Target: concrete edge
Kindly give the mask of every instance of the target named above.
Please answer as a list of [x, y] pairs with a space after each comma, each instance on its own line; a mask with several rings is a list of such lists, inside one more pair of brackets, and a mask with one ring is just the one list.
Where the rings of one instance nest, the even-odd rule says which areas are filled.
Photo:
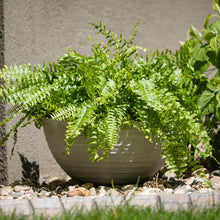
[[0, 212], [7, 214], [11, 214], [14, 212], [21, 215], [34, 215], [32, 214], [41, 215], [52, 216], [57, 215], [71, 211], [89, 211], [93, 209], [108, 208], [113, 208], [118, 206], [127, 204], [136, 207], [141, 207], [145, 208], [149, 207], [153, 209], [162, 209], [171, 211], [182, 210], [198, 209], [211, 208], [219, 207], [220, 203], [220, 192], [213, 192], [203, 193], [195, 192], [190, 194], [167, 194], [161, 193], [157, 195], [148, 195], [126, 196], [118, 196], [114, 197], [106, 196], [93, 196], [83, 197], [77, 196], [73, 197], [43, 198], [39, 198], [27, 200], [28, 199], [6, 200], [0, 200]]

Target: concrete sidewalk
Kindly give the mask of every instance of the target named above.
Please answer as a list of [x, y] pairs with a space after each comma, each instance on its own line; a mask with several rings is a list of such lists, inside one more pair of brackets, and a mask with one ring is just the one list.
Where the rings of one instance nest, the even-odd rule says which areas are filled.
[[220, 192], [213, 192], [203, 193], [196, 192], [189, 194], [167, 194], [161, 193], [157, 195], [153, 195], [125, 196], [109, 197], [111, 196], [94, 196], [82, 197], [78, 196], [72, 197], [48, 198], [39, 198], [28, 200], [24, 199], [10, 200], [0, 200], [0, 210], [4, 213], [9, 214], [14, 211], [18, 214], [29, 215], [35, 214], [38, 215], [42, 214], [47, 216], [51, 216], [58, 215], [64, 212], [72, 210], [91, 210], [94, 208], [110, 207], [109, 208], [121, 205], [129, 204], [133, 206], [144, 207], [159, 208], [163, 208], [166, 210], [188, 209], [207, 208], [212, 208], [220, 205]]

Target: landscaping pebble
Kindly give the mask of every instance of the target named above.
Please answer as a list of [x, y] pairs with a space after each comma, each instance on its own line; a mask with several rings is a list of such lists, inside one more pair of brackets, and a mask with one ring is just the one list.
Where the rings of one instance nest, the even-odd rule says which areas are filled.
[[157, 208], [176, 209], [180, 207], [186, 209], [192, 206], [199, 207], [211, 207], [217, 204], [220, 204], [220, 179], [219, 172], [213, 172], [210, 174], [204, 169], [199, 169], [192, 174], [191, 177], [185, 178], [178, 178], [170, 172], [166, 172], [161, 178], [155, 178], [138, 185], [130, 184], [118, 186], [96, 186], [92, 183], [76, 184], [71, 184], [75, 181], [63, 182], [59, 185], [55, 185], [50, 183], [38, 186], [31, 183], [24, 183], [17, 181], [9, 186], [0, 185], [0, 211], [11, 212], [15, 207], [18, 208], [25, 209], [23, 213], [45, 213], [49, 215], [54, 212], [55, 207], [58, 214], [61, 210], [65, 210], [72, 206], [83, 207], [90, 209], [97, 206], [112, 206], [112, 201], [117, 204], [128, 202], [133, 205], [138, 206], [149, 206]]
[[68, 195], [69, 197], [76, 196], [91, 196], [91, 192], [87, 189], [83, 187], [79, 187], [81, 188], [76, 188], [72, 190], [70, 190], [68, 191]]
[[214, 171], [209, 174], [206, 168], [200, 168], [192, 173], [191, 177], [183, 178], [177, 178], [176, 174], [169, 171], [163, 173], [162, 177], [158, 178], [158, 176], [152, 180], [147, 181], [137, 186], [133, 184], [130, 184], [118, 186], [96, 186], [92, 183], [74, 184], [73, 186], [74, 181], [72, 179], [68, 182], [54, 178], [49, 181], [45, 181], [44, 185], [37, 186], [32, 183], [25, 182], [25, 183], [17, 181], [13, 183], [9, 186], [0, 185], [0, 200], [7, 199], [9, 200], [14, 199], [22, 199], [45, 198], [54, 198], [58, 197], [59, 198], [79, 196], [118, 196], [145, 195], [172, 194], [176, 195], [183, 194], [187, 194], [195, 192], [203, 193], [207, 192], [220, 191], [220, 181], [219, 170]]
[[10, 196], [12, 194], [13, 190], [14, 189], [10, 186], [4, 186], [6, 187], [2, 187], [0, 190], [0, 196]]

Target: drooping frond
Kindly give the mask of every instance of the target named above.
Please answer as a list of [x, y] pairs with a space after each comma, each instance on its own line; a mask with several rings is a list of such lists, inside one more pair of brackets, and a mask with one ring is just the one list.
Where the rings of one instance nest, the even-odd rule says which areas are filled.
[[14, 143], [13, 147], [11, 151], [11, 154], [13, 154], [14, 148], [17, 141], [17, 137], [16, 135], [18, 127], [26, 120], [24, 119], [27, 119], [29, 115], [29, 113], [24, 114], [21, 118], [20, 118], [18, 122], [16, 122], [16, 123], [9, 131], [2, 139], [0, 142], [0, 146], [1, 145], [8, 140], [9, 137], [11, 133], [15, 131], [15, 136]]
[[[104, 156], [105, 159], [108, 159], [109, 154], [109, 150], [114, 148], [118, 140], [120, 130], [122, 125], [123, 119], [125, 117], [126, 113], [126, 106], [122, 105], [117, 105], [110, 107], [107, 111], [107, 112], [106, 116], [97, 122], [100, 126], [92, 127], [88, 134], [88, 138], [91, 140], [88, 143], [90, 144], [89, 151], [90, 154], [92, 155], [90, 159], [94, 162], [96, 162], [103, 158], [100, 154]], [[98, 150], [101, 149], [101, 151]]]
[[155, 87], [155, 84], [149, 80], [147, 80], [143, 79], [136, 82], [135, 81], [131, 81], [130, 85], [133, 91], [137, 96], [140, 99], [144, 100], [149, 107], [151, 107], [156, 110], [160, 111], [162, 107], [160, 101], [158, 93]]
[[20, 85], [24, 87], [26, 86], [33, 85], [40, 82], [44, 81], [45, 77], [45, 75], [42, 71], [42, 69], [40, 65], [35, 65], [37, 64], [31, 65], [32, 64], [24, 65], [26, 64], [22, 65], [21, 64], [19, 65], [15, 65], [10, 67], [4, 66], [2, 70], [0, 70], [0, 77], [4, 79], [5, 81], [10, 83], [14, 81], [15, 82], [21, 82], [17, 84], [18, 89]]
[[122, 120], [125, 113], [125, 110], [122, 105], [121, 107], [120, 105], [118, 106], [114, 106], [114, 108], [110, 108], [108, 111], [107, 116], [105, 120], [106, 128], [106, 148], [109, 149], [113, 149], [118, 139], [118, 137], [121, 125], [122, 125]]
[[178, 98], [172, 93], [163, 88], [159, 88], [155, 86], [155, 82], [148, 80], [142, 80], [140, 81], [131, 83], [132, 90], [137, 96], [135, 104], [136, 113], [142, 125], [142, 129], [147, 138], [152, 139], [152, 135], [156, 135], [162, 144], [162, 155], [166, 160], [167, 167], [171, 168], [175, 171], [184, 172], [190, 164], [192, 165], [196, 163], [192, 161], [192, 149], [189, 149], [189, 143], [198, 151], [197, 146], [197, 140], [203, 139], [207, 154], [210, 151], [210, 146], [208, 142], [208, 139], [202, 138], [201, 134], [208, 138], [208, 136], [202, 124], [198, 123], [198, 119], [195, 114], [194, 114], [182, 106]]
[[81, 134], [82, 131], [86, 125], [92, 123], [92, 120], [94, 120], [94, 113], [95, 107], [86, 103], [83, 104], [83, 105], [77, 108], [74, 115], [69, 119], [68, 118], [68, 123], [66, 133], [66, 137], [67, 149], [66, 147], [67, 155], [70, 151], [71, 146], [74, 144], [74, 143], [77, 136]]
[[51, 118], [54, 120], [62, 121], [63, 120], [68, 120], [70, 118], [74, 117], [76, 109], [75, 105], [69, 105], [69, 106], [59, 109], [55, 112], [51, 114]]

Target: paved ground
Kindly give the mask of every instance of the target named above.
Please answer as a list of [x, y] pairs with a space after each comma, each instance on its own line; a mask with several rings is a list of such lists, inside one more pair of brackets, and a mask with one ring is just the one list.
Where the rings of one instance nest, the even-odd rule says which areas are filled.
[[119, 196], [115, 197], [105, 196], [77, 196], [71, 197], [49, 198], [39, 198], [27, 200], [27, 199], [4, 200], [0, 200], [0, 210], [8, 214], [12, 213], [15, 210], [17, 214], [31, 215], [35, 213], [36, 214], [42, 214], [50, 216], [57, 215], [63, 212], [70, 210], [82, 209], [83, 210], [90, 210], [93, 208], [108, 207], [112, 207], [129, 203], [130, 205], [157, 208], [163, 208], [167, 210], [187, 209], [194, 208], [194, 209], [207, 207], [208, 208], [212, 208], [220, 205], [220, 192], [213, 192], [203, 193], [195, 192], [188, 194], [167, 194], [161, 193], [157, 195], [148, 195], [126, 196]]

